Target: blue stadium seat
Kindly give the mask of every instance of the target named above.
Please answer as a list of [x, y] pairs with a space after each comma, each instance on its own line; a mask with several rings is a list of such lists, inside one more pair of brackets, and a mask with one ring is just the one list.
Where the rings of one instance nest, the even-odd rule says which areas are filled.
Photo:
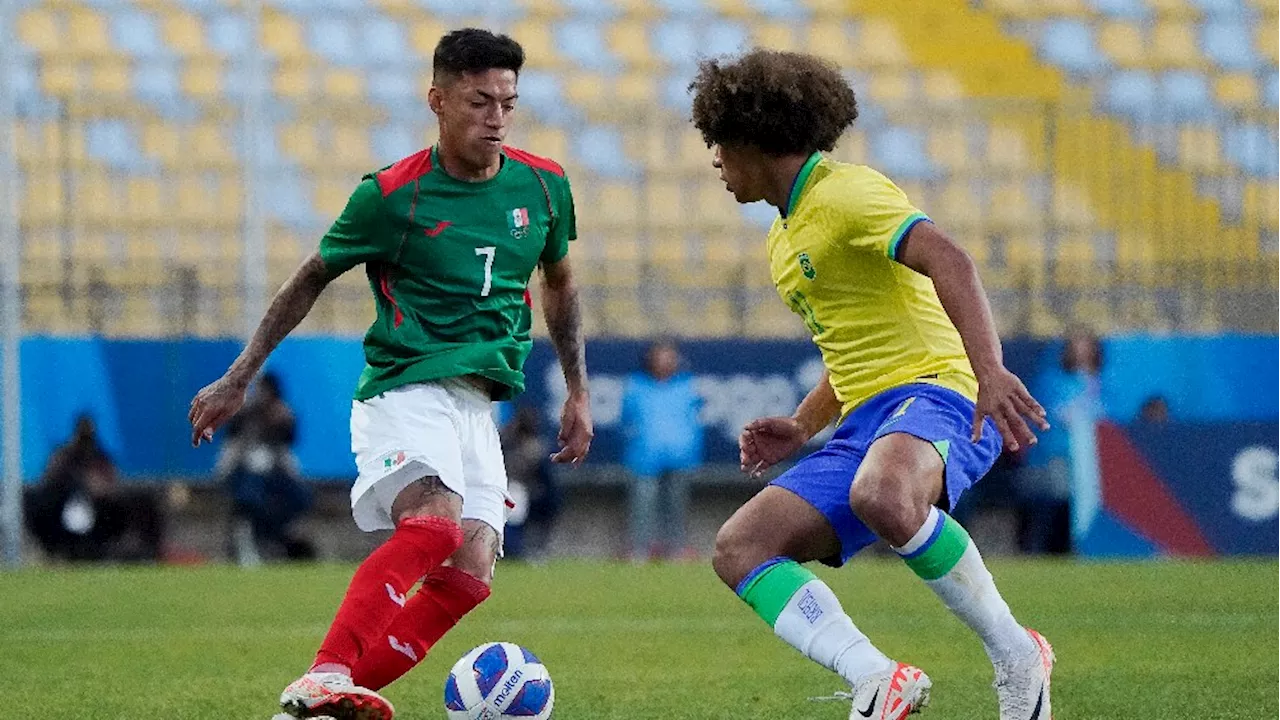
[[661, 81], [660, 95], [662, 99], [663, 106], [680, 114], [681, 117], [687, 117], [691, 107], [692, 97], [688, 90], [688, 86], [691, 79], [688, 75], [676, 73], [667, 76]]
[[403, 25], [381, 15], [366, 18], [361, 28], [359, 52], [364, 62], [371, 64], [398, 65], [407, 63], [412, 56], [412, 52], [408, 46]]
[[563, 54], [584, 69], [599, 71], [610, 71], [618, 69], [620, 64], [607, 47], [604, 41], [604, 30], [601, 24], [585, 20], [570, 19], [556, 25], [555, 34], [557, 46]]
[[704, 56], [717, 56], [737, 53], [750, 47], [750, 34], [747, 28], [739, 22], [716, 22], [708, 27], [703, 42], [703, 47], [700, 54]]
[[168, 54], [167, 49], [162, 39], [154, 17], [147, 13], [129, 11], [117, 12], [110, 14], [110, 31], [113, 44], [123, 52], [129, 55], [140, 58], [149, 58]]
[[371, 134], [372, 151], [378, 163], [386, 165], [408, 156], [422, 149], [422, 140], [409, 126], [400, 124], [388, 124], [374, 130]]
[[169, 63], [151, 61], [134, 65], [133, 84], [135, 93], [140, 99], [157, 107], [162, 108], [183, 102], [180, 77], [177, 68]]
[[1168, 71], [1160, 79], [1161, 110], [1170, 116], [1181, 119], [1202, 118], [1213, 113], [1215, 108], [1208, 81], [1203, 74], [1193, 71]]
[[764, 16], [775, 19], [801, 19], [808, 16], [807, 7], [797, 0], [749, 0], [748, 4]]
[[367, 73], [367, 91], [370, 99], [389, 108], [403, 107], [417, 104], [415, 81], [415, 75], [411, 71], [394, 68], [380, 68], [375, 71]]
[[1227, 70], [1250, 70], [1256, 67], [1259, 63], [1252, 46], [1252, 32], [1245, 22], [1230, 20], [1208, 22], [1203, 25], [1201, 33], [1201, 46], [1206, 55], [1220, 67]]
[[692, 20], [667, 19], [655, 24], [650, 31], [652, 49], [662, 61], [677, 68], [685, 68], [693, 64], [699, 51], [699, 41]]
[[1268, 178], [1276, 178], [1278, 173], [1277, 161], [1280, 151], [1276, 137], [1267, 127], [1257, 124], [1246, 124], [1226, 129], [1224, 140], [1225, 154], [1229, 159], [1250, 174]]
[[1268, 107], [1273, 110], [1280, 108], [1280, 75], [1274, 70], [1264, 78], [1265, 87], [1263, 95]]
[[1105, 95], [1105, 105], [1109, 111], [1131, 117], [1149, 117], [1155, 105], [1157, 93], [1155, 80], [1147, 71], [1118, 71], [1111, 76]]
[[559, 74], [536, 70], [526, 70], [521, 73], [518, 83], [519, 103], [521, 107], [527, 108], [538, 118], [543, 121], [557, 124], [567, 122], [574, 115], [566, 100], [562, 80]]
[[285, 224], [298, 229], [309, 229], [316, 224], [317, 219], [313, 210], [310, 191], [311, 185], [310, 179], [297, 172], [285, 169], [267, 173], [263, 181], [265, 193], [273, 200], [264, 207], [268, 217], [276, 219]]
[[1100, 14], [1115, 19], [1136, 20], [1148, 18], [1150, 14], [1150, 8], [1144, 0], [1090, 0], [1089, 4]]
[[219, 0], [178, 0], [177, 4], [188, 10], [198, 12], [205, 12], [222, 9], [223, 3]]
[[712, 9], [707, 7], [704, 0], [657, 0], [654, 4], [660, 7], [664, 16], [673, 17], [702, 17], [711, 13]]
[[779, 215], [778, 210], [767, 202], [759, 201], [739, 206], [743, 216], [751, 223], [761, 228], [770, 228], [775, 220]]
[[1191, 0], [1191, 4], [1207, 16], [1217, 18], [1243, 19], [1251, 15], [1247, 6], [1242, 0]]
[[636, 169], [626, 155], [621, 133], [615, 128], [602, 126], [590, 126], [574, 136], [574, 154], [592, 171], [602, 176], [615, 179], [628, 178], [638, 175]]
[[1084, 23], [1076, 20], [1056, 20], [1046, 24], [1040, 36], [1039, 47], [1042, 57], [1049, 62], [1057, 65], [1070, 72], [1078, 74], [1093, 74], [1105, 68], [1101, 52], [1097, 49], [1092, 28]]
[[491, 17], [506, 20], [516, 19], [524, 15], [519, 3], [508, 0], [419, 0], [419, 2], [430, 10], [432, 14], [451, 19], [483, 17]]
[[357, 59], [357, 52], [351, 26], [348, 22], [336, 16], [312, 17], [307, 27], [307, 41], [311, 49], [329, 62], [336, 65], [353, 65]]
[[85, 127], [86, 151], [89, 157], [101, 161], [114, 168], [130, 168], [137, 165], [142, 155], [132, 126], [123, 120], [114, 119], [90, 120]]
[[208, 19], [206, 27], [206, 38], [209, 46], [213, 51], [229, 55], [238, 55], [247, 49], [250, 39], [245, 19], [241, 16], [233, 13], [226, 13], [213, 15]]
[[559, 0], [569, 11], [574, 16], [599, 20], [607, 20], [619, 16], [619, 9], [611, 2], [599, 0]]
[[916, 129], [890, 126], [872, 135], [871, 152], [875, 165], [893, 180], [925, 179], [935, 176], [935, 170], [928, 158], [924, 134]]

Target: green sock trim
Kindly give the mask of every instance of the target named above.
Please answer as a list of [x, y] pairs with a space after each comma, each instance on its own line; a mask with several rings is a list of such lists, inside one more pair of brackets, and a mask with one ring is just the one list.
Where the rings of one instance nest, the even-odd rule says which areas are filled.
[[742, 591], [741, 597], [770, 627], [774, 626], [778, 617], [796, 592], [807, 583], [817, 578], [814, 574], [794, 561], [786, 561], [775, 565], [759, 575]]
[[944, 513], [942, 529], [937, 538], [919, 555], [904, 559], [907, 565], [921, 578], [926, 581], [936, 580], [951, 571], [959, 561], [971, 542], [968, 534], [958, 522]]

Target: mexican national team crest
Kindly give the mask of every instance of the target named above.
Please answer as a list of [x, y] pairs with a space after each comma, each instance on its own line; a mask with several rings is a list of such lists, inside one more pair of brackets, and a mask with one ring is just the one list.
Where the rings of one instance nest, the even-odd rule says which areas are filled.
[[799, 263], [803, 274], [807, 279], [812, 280], [816, 277], [816, 272], [811, 260], [806, 252], [801, 252], [798, 257]]
[[525, 237], [527, 233], [527, 229], [530, 223], [528, 209], [523, 207], [510, 210], [508, 213], [508, 222], [512, 237], [517, 239], [521, 239]]

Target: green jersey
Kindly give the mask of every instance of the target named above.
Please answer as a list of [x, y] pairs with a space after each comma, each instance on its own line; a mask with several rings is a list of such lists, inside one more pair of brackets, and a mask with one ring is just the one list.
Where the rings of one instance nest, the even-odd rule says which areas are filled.
[[509, 147], [502, 148], [502, 164], [496, 176], [483, 182], [464, 182], [444, 172], [434, 146], [365, 177], [320, 244], [320, 255], [331, 272], [343, 272], [363, 262], [376, 301], [377, 317], [363, 339], [366, 361], [354, 397], [362, 401], [404, 384], [475, 374], [496, 382], [496, 400], [510, 399], [524, 390], [523, 366], [530, 351], [531, 305], [526, 287], [537, 264], [561, 261], [577, 233], [570, 183], [558, 163]]

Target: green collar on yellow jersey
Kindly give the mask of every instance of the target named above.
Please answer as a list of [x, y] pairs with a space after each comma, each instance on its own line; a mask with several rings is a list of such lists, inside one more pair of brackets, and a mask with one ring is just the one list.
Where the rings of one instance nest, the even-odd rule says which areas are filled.
[[795, 208], [812, 172], [816, 166], [823, 158], [820, 152], [815, 151], [806, 161], [799, 171], [792, 185], [787, 206], [781, 214], [784, 219], [788, 217]]

